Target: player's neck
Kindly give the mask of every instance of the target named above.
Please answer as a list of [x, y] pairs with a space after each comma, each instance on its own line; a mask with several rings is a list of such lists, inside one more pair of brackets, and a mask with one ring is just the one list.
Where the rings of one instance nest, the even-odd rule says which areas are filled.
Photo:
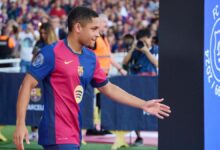
[[75, 36], [68, 35], [67, 38], [67, 43], [68, 45], [74, 53], [76, 53], [81, 54], [82, 52], [82, 45], [77, 41], [79, 40], [75, 38]]

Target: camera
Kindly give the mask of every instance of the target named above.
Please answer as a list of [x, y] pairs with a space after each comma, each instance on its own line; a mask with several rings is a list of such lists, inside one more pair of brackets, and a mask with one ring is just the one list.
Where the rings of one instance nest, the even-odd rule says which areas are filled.
[[130, 66], [131, 70], [132, 73], [136, 74], [140, 72], [143, 66], [140, 64], [136, 63], [134, 64], [133, 64]]
[[136, 47], [140, 49], [144, 47], [144, 43], [141, 41], [137, 41]]

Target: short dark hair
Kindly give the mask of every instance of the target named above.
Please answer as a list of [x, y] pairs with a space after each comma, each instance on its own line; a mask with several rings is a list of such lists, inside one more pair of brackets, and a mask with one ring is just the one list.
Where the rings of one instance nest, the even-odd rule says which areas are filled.
[[135, 37], [134, 39], [134, 36], [130, 34], [125, 34], [127, 35], [124, 35], [123, 39], [126, 40], [128, 39], [134, 41]]
[[135, 40], [135, 37], [134, 36], [130, 34], [127, 34], [123, 36], [123, 41], [126, 47], [128, 46], [129, 47], [132, 45]]
[[86, 24], [84, 23], [92, 20], [92, 18], [94, 18], [98, 17], [98, 14], [96, 12], [91, 9], [87, 8], [88, 7], [78, 6], [80, 7], [76, 7], [71, 10], [68, 16], [67, 22], [68, 28], [68, 29], [71, 33], [73, 25], [78, 22], [82, 24], [82, 25]]
[[142, 29], [137, 32], [136, 36], [137, 40], [138, 40], [144, 37], [150, 38], [151, 37], [151, 33], [149, 29], [147, 27], [146, 29]]

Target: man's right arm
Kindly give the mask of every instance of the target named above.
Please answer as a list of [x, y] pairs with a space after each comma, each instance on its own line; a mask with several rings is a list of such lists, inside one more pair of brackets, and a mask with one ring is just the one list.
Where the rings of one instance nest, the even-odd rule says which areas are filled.
[[24, 149], [23, 144], [23, 139], [25, 138], [27, 143], [29, 143], [28, 136], [27, 127], [26, 129], [25, 120], [27, 107], [30, 99], [31, 90], [38, 84], [38, 81], [33, 77], [29, 74], [26, 74], [26, 75], [23, 81], [19, 91], [17, 104], [16, 117], [16, 129], [14, 133], [14, 142], [18, 150], [22, 150]]

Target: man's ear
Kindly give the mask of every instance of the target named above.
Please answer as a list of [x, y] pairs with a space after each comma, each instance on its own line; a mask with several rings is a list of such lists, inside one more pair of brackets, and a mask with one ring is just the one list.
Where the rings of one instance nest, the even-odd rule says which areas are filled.
[[76, 23], [74, 26], [74, 28], [75, 32], [79, 33], [80, 31], [81, 33], [82, 27], [80, 23]]

